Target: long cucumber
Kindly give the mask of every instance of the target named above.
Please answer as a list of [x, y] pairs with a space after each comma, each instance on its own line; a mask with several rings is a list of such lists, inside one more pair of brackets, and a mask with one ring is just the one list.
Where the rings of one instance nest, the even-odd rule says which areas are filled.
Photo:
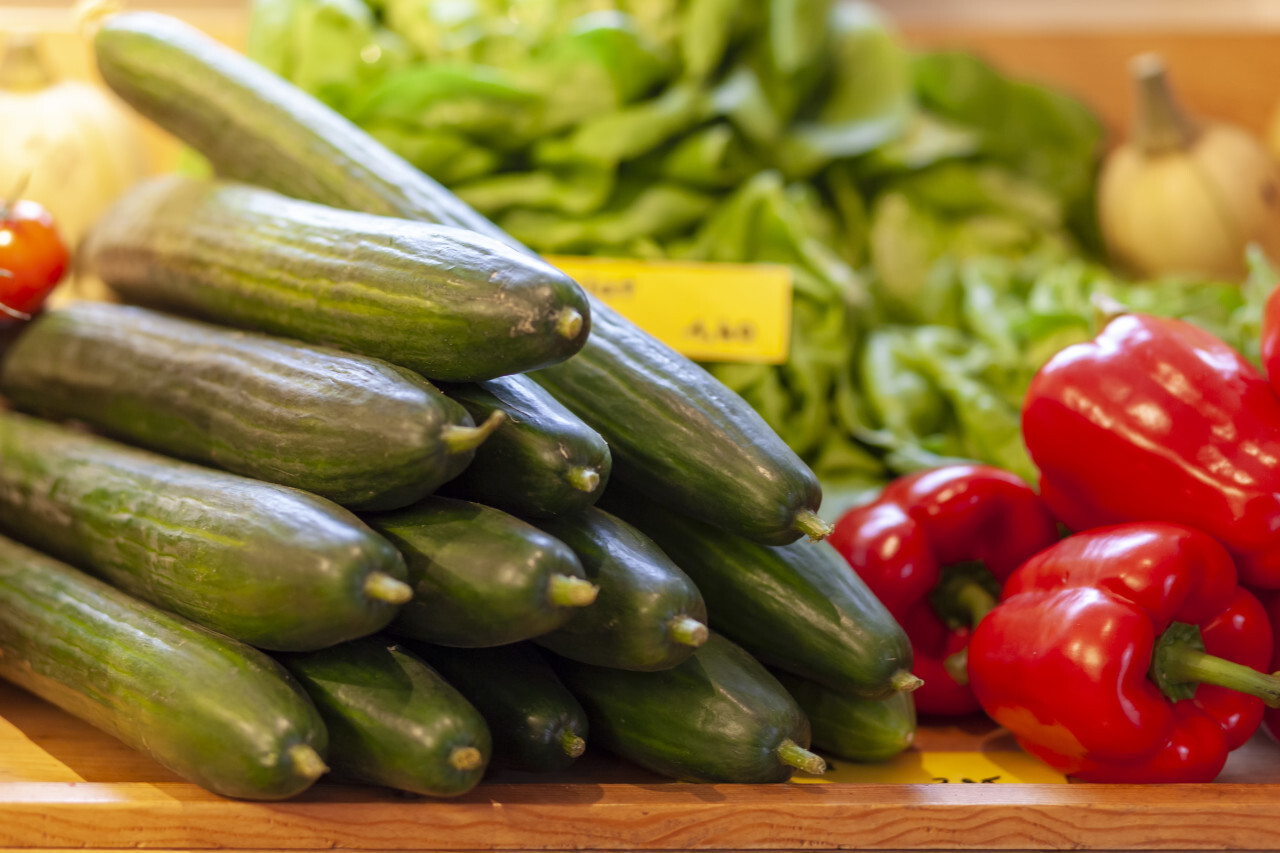
[[314, 706], [286, 671], [263, 653], [148, 604], [49, 557], [0, 536], [0, 675], [150, 756], [179, 775], [215, 793], [236, 798], [271, 800], [289, 798], [306, 789], [326, 770], [327, 732]]
[[454, 797], [473, 789], [482, 778], [491, 756], [490, 730], [479, 712], [450, 684], [416, 655], [379, 637], [368, 637], [320, 650], [280, 656], [283, 663], [299, 681], [317, 706], [330, 735], [329, 761], [335, 776], [435, 797]]
[[0, 363], [0, 389], [16, 407], [50, 417], [78, 420], [114, 438], [162, 453], [314, 493], [352, 509], [392, 509], [414, 502], [456, 476], [474, 459], [475, 450], [497, 426], [493, 411], [485, 428], [476, 428], [468, 412], [415, 373], [383, 361], [260, 334], [237, 331], [130, 306], [81, 301], [35, 319]]
[[606, 441], [526, 375], [512, 375], [481, 383], [444, 385], [441, 390], [462, 405], [478, 423], [501, 411], [506, 419], [478, 451], [469, 466], [441, 490], [443, 494], [488, 505], [525, 518], [549, 518], [572, 515], [593, 505], [605, 488], [611, 471], [611, 455]]
[[385, 626], [412, 593], [403, 559], [392, 545], [342, 507], [308, 493], [182, 462], [11, 411], [0, 415], [0, 531], [92, 573], [130, 593], [215, 630], [259, 647], [276, 650], [312, 650], [372, 633]]
[[596, 600], [557, 629], [535, 638], [536, 643], [562, 656], [597, 665], [641, 671], [665, 670], [687, 659], [707, 638], [707, 608], [695, 583], [640, 531], [613, 515], [593, 507], [573, 516], [539, 521], [538, 526], [572, 548], [589, 579], [600, 588]]
[[612, 488], [603, 498], [600, 506], [636, 526], [662, 548], [695, 582], [707, 603], [711, 628], [733, 640], [766, 664], [807, 677], [836, 691], [870, 699], [917, 688], [921, 681], [910, 672], [913, 658], [909, 639], [888, 611], [828, 543], [798, 542], [783, 546], [764, 546], [683, 516], [637, 494]]
[[684, 781], [761, 783], [786, 781], [797, 768], [814, 775], [825, 771], [823, 759], [808, 750], [810, 738], [809, 722], [798, 705], [769, 672], [745, 651], [714, 632], [704, 645], [677, 667], [656, 672], [637, 672], [589, 665], [558, 658], [553, 662], [565, 683], [587, 710], [594, 742], [654, 772]]
[[472, 648], [505, 645], [534, 637], [558, 628], [595, 600], [599, 588], [588, 580], [580, 562], [568, 546], [526, 522], [495, 509], [461, 500], [432, 496], [406, 509], [366, 516], [367, 521], [398, 548], [405, 557], [415, 595], [387, 629], [391, 633], [436, 644]]
[[128, 301], [377, 357], [438, 380], [473, 381], [532, 370], [562, 361], [578, 351], [588, 336], [590, 310], [579, 286], [554, 268], [493, 239], [458, 228], [327, 207], [249, 185], [168, 175], [149, 179], [132, 187], [99, 219], [79, 251], [81, 261]]
[[565, 770], [582, 755], [587, 746], [588, 723], [584, 710], [532, 644], [520, 643], [488, 648], [454, 648], [409, 641], [404, 644], [438, 671], [472, 703], [488, 722], [493, 740], [493, 766], [527, 772], [547, 773]]
[[[295, 197], [332, 206], [461, 227], [523, 249], [510, 236], [337, 113], [283, 79], [170, 16], [139, 12], [114, 15], [102, 23], [94, 42], [98, 67], [106, 83], [129, 104], [207, 156], [221, 176], [260, 184]], [[821, 539], [831, 528], [816, 515], [822, 495], [815, 475], [747, 403], [699, 367], [592, 297], [590, 303], [593, 331], [577, 356], [533, 376], [609, 443], [620, 476], [672, 507], [748, 538], [770, 544], [784, 544], [805, 535]]]

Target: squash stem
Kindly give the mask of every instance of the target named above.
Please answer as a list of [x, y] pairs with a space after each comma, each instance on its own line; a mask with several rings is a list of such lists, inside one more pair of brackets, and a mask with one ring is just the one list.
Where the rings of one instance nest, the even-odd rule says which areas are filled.
[[1186, 150], [1191, 147], [1197, 135], [1196, 125], [1183, 110], [1170, 86], [1163, 61], [1158, 54], [1146, 53], [1133, 58], [1130, 68], [1136, 89], [1137, 106], [1134, 129], [1134, 138], [1139, 147], [1150, 156]]
[[826, 770], [826, 763], [822, 757], [802, 747], [790, 739], [784, 739], [782, 743], [777, 749], [775, 753], [784, 763], [811, 775], [822, 775]]
[[586, 740], [567, 729], [562, 731], [559, 741], [566, 755], [572, 758], [578, 758], [584, 753], [587, 745]]
[[709, 634], [707, 626], [698, 620], [686, 615], [677, 615], [668, 624], [668, 636], [674, 642], [696, 648], [701, 646], [707, 641]]
[[801, 509], [796, 513], [794, 527], [802, 532], [812, 541], [818, 541], [826, 538], [834, 529], [833, 525], [824, 520], [811, 510]]
[[384, 572], [376, 571], [367, 576], [363, 589], [365, 593], [369, 598], [393, 604], [403, 604], [409, 601], [413, 596], [413, 587]]
[[898, 670], [892, 676], [890, 680], [890, 684], [896, 692], [903, 693], [912, 692], [920, 687], [925, 683], [922, 679], [907, 670]]
[[471, 746], [453, 748], [449, 756], [448, 762], [455, 770], [468, 771], [481, 767], [484, 763], [484, 757], [480, 750]]
[[594, 602], [598, 594], [599, 588], [588, 580], [575, 576], [559, 574], [554, 574], [550, 576], [548, 587], [548, 599], [552, 604], [560, 606], [585, 606]]
[[462, 453], [475, 450], [495, 431], [505, 422], [507, 415], [503, 410], [498, 409], [493, 411], [483, 423], [477, 426], [469, 427], [451, 424], [442, 429], [442, 439], [450, 453]]
[[588, 494], [595, 492], [601, 481], [599, 473], [593, 468], [581, 466], [577, 466], [570, 469], [566, 476], [568, 483], [574, 488]]
[[330, 769], [318, 752], [310, 744], [298, 743], [289, 748], [287, 754], [292, 765], [299, 775], [305, 778], [312, 779], [318, 778]]
[[566, 307], [558, 315], [555, 328], [557, 333], [563, 338], [571, 340], [576, 339], [582, 331], [584, 320], [582, 314], [575, 309]]

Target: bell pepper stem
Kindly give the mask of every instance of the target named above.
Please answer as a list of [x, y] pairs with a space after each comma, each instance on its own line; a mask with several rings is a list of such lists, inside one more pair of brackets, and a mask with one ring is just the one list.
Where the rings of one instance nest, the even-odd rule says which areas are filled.
[[[965, 614], [967, 623], [971, 629], [977, 628], [978, 623], [997, 605], [997, 599], [984, 584], [967, 574], [955, 574], [948, 578], [946, 592], [952, 607], [956, 611]], [[948, 675], [959, 685], [968, 685], [967, 664], [967, 646], [944, 658], [943, 666]]]
[[1177, 645], [1165, 650], [1162, 662], [1162, 673], [1172, 682], [1207, 684], [1224, 687], [1258, 697], [1268, 706], [1274, 708], [1280, 707], [1280, 673], [1269, 674], [1258, 671], [1250, 667], [1212, 655], [1190, 645]]

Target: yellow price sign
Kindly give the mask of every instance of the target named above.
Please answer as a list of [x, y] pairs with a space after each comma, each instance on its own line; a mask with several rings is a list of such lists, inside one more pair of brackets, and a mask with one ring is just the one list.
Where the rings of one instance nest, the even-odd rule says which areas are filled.
[[803, 784], [859, 783], [866, 784], [926, 784], [931, 783], [972, 784], [1026, 783], [1047, 784], [1068, 782], [1066, 777], [1030, 754], [1019, 751], [927, 751], [908, 750], [887, 761], [879, 763], [858, 763], [831, 757], [828, 772], [819, 777], [797, 775], [790, 781]]
[[588, 291], [661, 341], [694, 360], [770, 363], [784, 363], [788, 357], [791, 322], [792, 271], [784, 265], [675, 262], [551, 255], [547, 260], [575, 280]]

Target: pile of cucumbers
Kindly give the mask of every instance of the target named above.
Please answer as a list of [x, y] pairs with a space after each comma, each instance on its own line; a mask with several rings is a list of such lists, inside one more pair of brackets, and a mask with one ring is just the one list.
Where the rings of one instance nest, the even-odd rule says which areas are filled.
[[442, 798], [466, 793], [494, 766], [529, 773], [558, 773], [595, 746], [677, 780], [762, 783], [823, 771], [822, 753], [878, 761], [907, 748], [915, 732], [910, 647], [899, 625], [826, 543], [815, 477], [742, 400], [694, 364], [639, 330], [330, 109], [251, 61], [164, 14], [118, 13], [103, 21], [93, 41], [101, 75], [121, 98], [211, 160], [217, 179], [164, 176], [138, 184], [107, 213], [78, 250], [79, 264], [111, 285], [122, 303], [75, 303], [29, 322], [0, 357], [0, 364], [0, 665], [1, 675], [145, 751], [180, 775], [224, 796], [267, 800], [294, 797], [323, 775]]

